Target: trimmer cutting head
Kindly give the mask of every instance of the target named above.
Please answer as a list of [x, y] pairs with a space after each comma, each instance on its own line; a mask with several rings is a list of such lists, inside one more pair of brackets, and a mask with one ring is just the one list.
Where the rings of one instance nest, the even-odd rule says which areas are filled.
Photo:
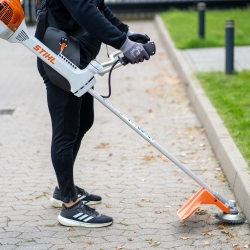
[[228, 202], [230, 210], [229, 213], [225, 213], [225, 212], [218, 214], [215, 215], [215, 219], [216, 218], [221, 221], [232, 224], [241, 224], [245, 222], [246, 220], [247, 219], [243, 217], [242, 213], [239, 212], [237, 208], [236, 202], [233, 200], [229, 200]]
[[243, 217], [241, 213], [234, 214], [230, 214], [229, 212], [229, 214], [222, 212], [224, 213], [216, 214], [215, 217], [216, 218], [221, 221], [232, 224], [243, 224], [246, 220], [247, 219]]

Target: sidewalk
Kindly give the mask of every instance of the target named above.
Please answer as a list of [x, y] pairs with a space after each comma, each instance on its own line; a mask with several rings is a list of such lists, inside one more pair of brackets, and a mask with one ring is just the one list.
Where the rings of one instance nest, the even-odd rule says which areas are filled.
[[[201, 71], [205, 72], [208, 71], [221, 71], [225, 72], [225, 48], [203, 48], [201, 49], [190, 49], [182, 50], [182, 52], [183, 56], [190, 67], [193, 71]], [[249, 58], [250, 50], [250, 46], [235, 46], [234, 51], [234, 67], [236, 71], [240, 71], [244, 69], [250, 69], [250, 56]]]
[[[50, 141], [51, 133], [50, 120], [47, 108], [45, 88], [36, 69], [36, 57], [23, 47], [0, 40], [1, 58], [0, 109], [14, 109], [13, 115], [0, 116], [0, 165], [2, 170], [0, 174], [0, 212], [0, 249], [36, 249], [49, 250], [76, 249], [104, 250], [133, 249], [171, 249], [175, 250], [202, 249], [242, 249], [250, 243], [248, 224], [238, 225], [224, 225], [214, 218], [214, 214], [220, 212], [215, 206], [202, 206], [200, 211], [181, 224], [176, 212], [200, 187], [191, 179], [104, 107], [95, 100], [95, 123], [83, 141], [75, 167], [75, 183], [93, 193], [100, 194], [103, 198], [102, 204], [96, 206], [97, 211], [112, 216], [115, 222], [111, 227], [95, 229], [87, 228], [70, 228], [59, 225], [56, 218], [60, 211], [51, 206], [49, 200], [56, 183], [54, 172], [50, 160]], [[130, 65], [118, 69], [112, 73], [112, 96], [108, 101], [143, 129], [160, 144], [184, 163], [202, 179], [228, 199], [235, 199], [226, 181], [198, 118], [190, 102], [185, 88], [165, 51], [164, 47], [153, 21], [129, 22], [130, 30], [148, 33], [157, 46], [157, 54], [147, 62], [137, 65]], [[96, 91], [104, 96], [107, 92], [107, 76], [97, 78]], [[97, 59], [101, 62], [107, 60], [105, 45]], [[30, 30], [34, 34], [34, 27]]]

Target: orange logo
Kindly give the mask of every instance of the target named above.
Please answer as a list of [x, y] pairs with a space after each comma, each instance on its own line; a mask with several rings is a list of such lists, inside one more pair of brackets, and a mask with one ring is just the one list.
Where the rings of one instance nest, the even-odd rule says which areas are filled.
[[45, 50], [40, 46], [39, 45], [35, 45], [37, 46], [33, 47], [34, 50], [39, 51], [40, 54], [49, 61], [50, 61], [50, 63], [54, 64], [54, 60], [56, 59], [52, 56]]

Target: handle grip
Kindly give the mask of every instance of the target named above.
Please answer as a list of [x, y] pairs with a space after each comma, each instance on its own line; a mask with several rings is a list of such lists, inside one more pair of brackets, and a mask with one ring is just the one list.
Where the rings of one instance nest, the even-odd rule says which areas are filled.
[[154, 42], [149, 42], [144, 45], [143, 46], [147, 53], [151, 56], [153, 56], [154, 55], [156, 51], [156, 47]]
[[[155, 55], [156, 51], [156, 47], [154, 42], [149, 42], [143, 45], [143, 46], [147, 53], [151, 56]], [[118, 57], [120, 62], [121, 62], [121, 64], [125, 66], [126, 65], [131, 61], [126, 57]]]
[[143, 39], [131, 40], [138, 43], [146, 44], [147, 42], [148, 41], [150, 41], [150, 39], [148, 35], [146, 34], [143, 36], [147, 37], [145, 38], [149, 40], [145, 41], [147, 40]]

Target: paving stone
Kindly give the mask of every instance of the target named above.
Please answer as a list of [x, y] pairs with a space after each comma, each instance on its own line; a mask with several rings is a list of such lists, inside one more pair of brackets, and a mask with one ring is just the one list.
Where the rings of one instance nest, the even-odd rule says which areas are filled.
[[38, 250], [44, 250], [51, 249], [52, 245], [50, 244], [39, 244], [41, 245], [36, 244], [32, 245], [27, 243], [27, 245], [22, 246], [18, 246], [18, 247], [14, 249], [21, 250], [33, 250], [31, 249]]
[[0, 239], [7, 238], [9, 237], [12, 238], [18, 237], [21, 233], [17, 232], [2, 232], [4, 233], [0, 233]]
[[11, 250], [16, 249], [16, 246], [14, 245], [0, 245], [0, 250]]
[[49, 231], [44, 231], [40, 232], [35, 232], [23, 233], [16, 238], [23, 239], [37, 238], [46, 237], [51, 237], [54, 235], [52, 234], [56, 234], [52, 231], [53, 232]]

